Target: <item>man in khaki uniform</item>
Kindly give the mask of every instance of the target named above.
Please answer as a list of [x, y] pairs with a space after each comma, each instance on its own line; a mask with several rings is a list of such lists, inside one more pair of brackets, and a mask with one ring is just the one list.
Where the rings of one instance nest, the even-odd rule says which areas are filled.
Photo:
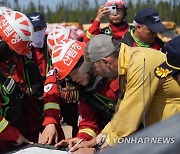
[[180, 86], [180, 36], [178, 36], [174, 38], [173, 39], [166, 43], [166, 49], [167, 55], [166, 53], [167, 59], [167, 60], [155, 69], [155, 74], [158, 78], [163, 79], [171, 75], [178, 83]]
[[[133, 48], [121, 43], [120, 47], [116, 40], [113, 39], [113, 37], [101, 34], [92, 38], [86, 47], [84, 55], [85, 60], [81, 67], [79, 71], [82, 73], [87, 73], [91, 67], [98, 74], [108, 78], [113, 79], [118, 77], [120, 81], [120, 89], [125, 91], [123, 99], [118, 101], [119, 106], [111, 121], [110, 121], [98, 136], [94, 139], [88, 142], [84, 142], [79, 145], [74, 147], [72, 151], [79, 148], [86, 147], [93, 147], [95, 146], [100, 148], [113, 145], [117, 143], [117, 138], [125, 137], [131, 134], [136, 131], [142, 121], [146, 126], [148, 126], [172, 116], [180, 111], [180, 88], [177, 82], [171, 76], [166, 78], [162, 79], [157, 78], [154, 72], [156, 67], [157, 67], [165, 61], [166, 61], [166, 55], [159, 51], [147, 48], [136, 47]], [[167, 69], [166, 71], [167, 75], [169, 73]]]

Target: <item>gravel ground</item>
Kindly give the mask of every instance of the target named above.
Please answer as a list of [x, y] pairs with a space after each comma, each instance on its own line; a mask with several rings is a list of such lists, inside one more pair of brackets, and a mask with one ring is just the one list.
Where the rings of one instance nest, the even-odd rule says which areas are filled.
[[68, 124], [64, 124], [63, 123], [62, 128], [65, 134], [65, 137], [66, 139], [72, 137], [72, 127], [67, 125]]

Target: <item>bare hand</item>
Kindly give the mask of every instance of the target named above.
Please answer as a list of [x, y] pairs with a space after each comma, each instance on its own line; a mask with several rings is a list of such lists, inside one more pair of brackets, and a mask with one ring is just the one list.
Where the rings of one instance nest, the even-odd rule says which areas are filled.
[[100, 5], [96, 18], [96, 20], [101, 21], [103, 17], [107, 15], [109, 12], [109, 8], [105, 7], [107, 6], [102, 5], [101, 7]]
[[71, 148], [81, 139], [76, 137], [75, 138], [67, 139], [68, 140], [63, 140], [56, 144], [55, 143], [55, 147], [63, 146], [67, 147], [67, 145], [70, 149]]
[[48, 124], [43, 131], [42, 134], [40, 132], [38, 142], [40, 144], [48, 144], [48, 145], [52, 143], [53, 139], [55, 140], [55, 143], [58, 143], [58, 133], [56, 129], [55, 124]]
[[18, 146], [24, 143], [34, 144], [32, 143], [34, 142], [31, 142], [22, 135], [20, 134], [18, 139], [17, 139], [16, 143], [13, 143], [13, 145]]
[[96, 144], [96, 139], [95, 138], [89, 141], [84, 141], [78, 145], [73, 147], [72, 146], [71, 152], [73, 152], [81, 148], [91, 148], [95, 146]]

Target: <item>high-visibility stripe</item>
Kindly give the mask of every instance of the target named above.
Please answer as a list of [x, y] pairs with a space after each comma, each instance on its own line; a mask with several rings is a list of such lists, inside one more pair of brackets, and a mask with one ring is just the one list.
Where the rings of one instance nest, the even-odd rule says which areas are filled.
[[79, 133], [85, 133], [93, 137], [93, 138], [96, 137], [97, 134], [92, 130], [87, 128], [85, 129], [83, 129], [79, 130]]
[[86, 33], [87, 38], [90, 39], [95, 35], [91, 34], [88, 30]]
[[44, 105], [44, 110], [51, 109], [56, 109], [60, 110], [60, 108], [59, 104], [55, 103], [48, 103]]
[[170, 67], [177, 70], [180, 70], [180, 67], [172, 66], [174, 65], [169, 64], [167, 60], [166, 59], [166, 64]]
[[0, 133], [5, 129], [8, 124], [8, 121], [7, 120], [3, 118], [0, 122]]

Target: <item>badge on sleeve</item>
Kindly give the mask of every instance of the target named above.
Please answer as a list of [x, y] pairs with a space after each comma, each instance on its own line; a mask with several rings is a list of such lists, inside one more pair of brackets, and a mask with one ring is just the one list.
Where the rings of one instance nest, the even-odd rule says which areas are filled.
[[44, 92], [46, 92], [46, 93], [50, 91], [52, 88], [53, 84], [51, 83], [44, 86]]

